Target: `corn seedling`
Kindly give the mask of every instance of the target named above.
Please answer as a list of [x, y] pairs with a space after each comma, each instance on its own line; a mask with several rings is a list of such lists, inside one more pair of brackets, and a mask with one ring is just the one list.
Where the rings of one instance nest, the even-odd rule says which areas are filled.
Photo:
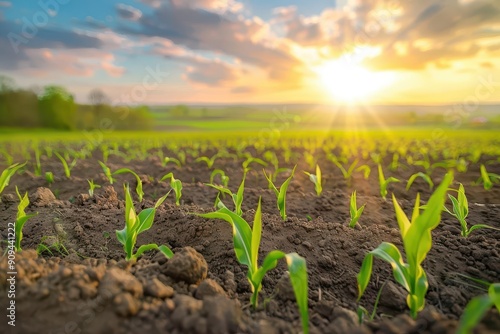
[[253, 156], [248, 156], [246, 160], [242, 163], [242, 167], [243, 167], [245, 173], [249, 171], [250, 169], [250, 164], [255, 163], [265, 167], [267, 166], [267, 163], [261, 159], [252, 157]]
[[500, 179], [500, 175], [493, 173], [488, 173], [484, 164], [481, 164], [480, 168], [481, 176], [477, 182], [479, 184], [483, 184], [485, 190], [490, 190], [493, 186], [493, 182], [497, 183]]
[[452, 203], [452, 212], [444, 205], [443, 207], [445, 211], [454, 217], [458, 220], [461, 226], [461, 235], [466, 238], [475, 230], [485, 228], [500, 230], [494, 227], [484, 224], [478, 224], [474, 225], [469, 228], [467, 224], [466, 219], [469, 213], [468, 202], [465, 192], [464, 186], [461, 183], [457, 192], [457, 197], [455, 197], [450, 194], [448, 195]]
[[350, 199], [350, 218], [349, 227], [354, 228], [362, 214], [366, 204], [365, 204], [361, 207], [358, 210], [357, 206], [356, 191], [354, 191], [351, 196]]
[[289, 185], [294, 175], [294, 174], [296, 167], [295, 165], [290, 176], [290, 177], [285, 180], [283, 184], [279, 187], [279, 191], [278, 189], [275, 185], [270, 177], [266, 174], [265, 170], [263, 170], [265, 176], [268, 181], [270, 187], [274, 192], [276, 196], [277, 200], [277, 206], [280, 212], [281, 217], [285, 222], [287, 218], [286, 211], [286, 193]]
[[441, 184], [430, 198], [424, 211], [420, 214], [420, 194], [417, 197], [410, 222], [393, 194], [393, 201], [397, 219], [408, 263], [404, 263], [399, 249], [392, 243], [383, 242], [375, 249], [367, 254], [364, 259], [359, 273], [357, 277], [358, 287], [358, 302], [363, 295], [369, 283], [372, 271], [373, 259], [375, 257], [387, 262], [392, 266], [395, 280], [408, 291], [407, 302], [412, 317], [416, 318], [417, 314], [424, 308], [428, 284], [427, 276], [421, 264], [425, 259], [432, 246], [432, 238], [431, 233], [440, 223], [442, 208], [445, 202], [447, 190], [453, 179], [453, 174], [447, 174]]
[[351, 185], [353, 173], [356, 171], [363, 171], [365, 179], [369, 177], [371, 170], [369, 166], [365, 165], [359, 166], [361, 167], [356, 168], [358, 164], [359, 161], [356, 159], [346, 170], [344, 167], [336, 157], [331, 157], [330, 160], [331, 161], [339, 168], [344, 178], [349, 186]]
[[418, 177], [422, 178], [429, 186], [430, 190], [432, 190], [434, 186], [434, 184], [430, 176], [422, 172], [418, 172], [410, 176], [410, 177], [407, 183], [406, 189], [407, 191], [409, 190], [411, 186]]
[[241, 208], [243, 200], [244, 191], [246, 174], [244, 173], [243, 178], [237, 191], [234, 195], [228, 188], [215, 185], [211, 184], [206, 184], [206, 185], [218, 190], [219, 192], [216, 199], [215, 203], [215, 207], [226, 207], [220, 200], [219, 194], [226, 194], [230, 196], [233, 202], [234, 206], [234, 211], [238, 216], [242, 216], [242, 210]]
[[218, 175], [220, 175], [221, 183], [226, 189], [228, 186], [229, 181], [229, 177], [226, 175], [224, 171], [219, 169], [216, 169], [211, 173], [210, 178], [210, 184], [213, 184], [214, 180], [214, 178]]
[[182, 195], [182, 187], [183, 189], [182, 182], [179, 180], [174, 178], [174, 176], [172, 172], [170, 172], [162, 177], [159, 181], [163, 181], [169, 178], [170, 178], [170, 185], [173, 190], [174, 190], [175, 196], [176, 205], [179, 206], [180, 204], [180, 199]]
[[492, 307], [496, 307], [499, 313], [500, 311], [500, 283], [494, 283], [489, 286], [487, 295], [481, 295], [472, 299], [466, 306], [461, 317], [458, 328], [457, 334], [471, 334], [473, 330], [484, 316]]
[[94, 192], [96, 188], [101, 188], [101, 186], [97, 184], [95, 184], [93, 180], [87, 180], [88, 184], [89, 184], [89, 188], [88, 192], [90, 197], [92, 197], [94, 196]]
[[123, 168], [113, 172], [113, 175], [115, 175], [127, 173], [131, 173], [136, 179], [136, 184], [137, 182], [136, 188], [136, 192], [138, 196], [139, 202], [142, 202], [144, 194], [143, 188], [142, 181], [137, 173], [136, 173], [130, 169], [126, 168]]
[[220, 155], [216, 154], [210, 158], [208, 157], [200, 157], [195, 160], [195, 162], [205, 162], [208, 168], [211, 169], [213, 166], [215, 162], [215, 161], [219, 156]]
[[124, 185], [125, 197], [125, 225], [124, 229], [115, 231], [118, 240], [123, 246], [126, 256], [126, 261], [135, 260], [145, 252], [152, 250], [157, 250], [164, 254], [167, 258], [171, 258], [173, 256], [173, 252], [168, 247], [164, 245], [159, 246], [153, 243], [140, 246], [134, 254], [134, 251], [136, 242], [139, 234], [150, 229], [153, 225], [156, 209], [163, 203], [170, 192], [158, 200], [153, 208], [149, 208], [142, 210], [138, 215], [136, 213], [128, 185]]
[[9, 184], [10, 178], [20, 169], [26, 165], [26, 162], [23, 164], [16, 163], [11, 165], [3, 171], [0, 175], [0, 195], [1, 195], [3, 191]]
[[65, 176], [69, 179], [71, 176], [71, 171], [76, 164], [77, 160], [75, 159], [70, 163], [72, 164], [68, 164], [67, 160], [57, 152], [54, 152], [54, 154], [58, 157], [62, 164], [64, 169]]
[[26, 215], [25, 210], [29, 203], [28, 193], [26, 192], [24, 196], [21, 196], [16, 185], [16, 192], [20, 202], [17, 208], [17, 212], [15, 226], [15, 251], [17, 252], [21, 251], [21, 243], [23, 236], [22, 230], [27, 220], [37, 215], [37, 213]]
[[12, 165], [14, 160], [14, 157], [8, 153], [5, 149], [2, 149], [1, 151], [7, 165]]
[[247, 277], [250, 283], [252, 289], [251, 304], [255, 310], [258, 305], [258, 295], [262, 287], [262, 281], [267, 272], [275, 268], [280, 259], [285, 259], [288, 267], [289, 275], [299, 309], [301, 317], [303, 332], [308, 334], [308, 280], [306, 260], [296, 253], [285, 254], [284, 252], [277, 250], [272, 251], [265, 257], [261, 267], [258, 266], [258, 256], [261, 239], [262, 227], [261, 201], [260, 198], [254, 218], [253, 229], [245, 220], [235, 213], [223, 207], [216, 212], [205, 214], [200, 214], [199, 216], [210, 219], [221, 219], [231, 224], [233, 231], [233, 240], [236, 257], [239, 263], [248, 267]]
[[34, 175], [39, 176], [43, 175], [42, 174], [41, 164], [40, 159], [40, 152], [37, 146], [34, 151], [35, 155], [35, 166]]
[[113, 175], [110, 168], [105, 165], [105, 163], [98, 161], [104, 173], [104, 174], [112, 186], [115, 180], [113, 177]]
[[390, 177], [386, 179], [383, 172], [382, 165], [380, 164], [379, 163], [378, 168], [380, 193], [383, 199], [386, 200], [387, 192], [387, 188], [390, 183], [400, 182], [397, 178], [391, 177]]
[[54, 183], [54, 176], [52, 172], [46, 172], [45, 175], [46, 182], [48, 183], [49, 187]]
[[316, 174], [312, 174], [308, 172], [304, 172], [309, 178], [311, 182], [315, 185], [315, 189], [317, 196], [320, 196], [322, 192], [322, 176], [321, 171], [319, 165], [316, 165]]

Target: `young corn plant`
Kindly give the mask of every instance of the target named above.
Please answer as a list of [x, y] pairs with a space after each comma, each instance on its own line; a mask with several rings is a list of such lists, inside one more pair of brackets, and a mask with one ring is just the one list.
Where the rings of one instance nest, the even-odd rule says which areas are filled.
[[445, 202], [447, 190], [453, 179], [453, 174], [446, 174], [443, 181], [430, 198], [424, 211], [420, 214], [420, 196], [417, 197], [410, 222], [393, 194], [393, 201], [397, 219], [408, 263], [404, 263], [399, 249], [392, 243], [383, 242], [375, 249], [367, 254], [364, 259], [359, 273], [357, 277], [358, 287], [358, 302], [361, 298], [367, 287], [371, 277], [374, 256], [389, 263], [392, 267], [395, 280], [408, 291], [407, 302], [411, 315], [414, 319], [425, 306], [425, 297], [428, 287], [428, 280], [422, 264], [432, 246], [432, 238], [431, 233], [440, 223], [442, 209]]
[[212, 184], [206, 184], [206, 185], [218, 190], [219, 192], [215, 203], [215, 207], [226, 207], [220, 200], [219, 195], [222, 194], [222, 195], [226, 194], [230, 196], [233, 202], [234, 206], [234, 210], [235, 214], [241, 217], [243, 213], [241, 208], [243, 200], [244, 191], [245, 183], [246, 173], [245, 173], [238, 189], [236, 193], [232, 193], [228, 188]]
[[315, 186], [315, 190], [318, 197], [320, 196], [323, 190], [322, 185], [322, 176], [321, 171], [319, 165], [316, 165], [316, 174], [314, 174], [307, 172], [303, 172], [308, 176], [310, 180]]
[[214, 184], [214, 179], [218, 174], [220, 177], [222, 186], [226, 188], [228, 187], [229, 179], [229, 178], [225, 173], [224, 171], [219, 169], [216, 169], [211, 173], [210, 178], [210, 184]]
[[128, 168], [123, 168], [113, 172], [112, 176], [113, 175], [117, 175], [120, 174], [129, 173], [133, 175], [136, 179], [136, 184], [137, 182], [136, 188], [136, 192], [138, 196], [139, 202], [142, 202], [144, 194], [142, 181], [137, 173]]
[[153, 243], [140, 246], [134, 254], [134, 251], [138, 235], [143, 232], [148, 230], [152, 227], [157, 208], [165, 201], [170, 192], [169, 192], [158, 200], [153, 208], [148, 208], [143, 210], [138, 214], [136, 213], [128, 185], [124, 185], [125, 197], [125, 227], [121, 230], [116, 230], [116, 235], [118, 240], [123, 246], [126, 256], [126, 261], [135, 260], [145, 252], [152, 250], [158, 250], [168, 258], [173, 257], [173, 252], [167, 246], [163, 245], [159, 246]]
[[422, 172], [418, 172], [410, 176], [410, 177], [407, 183], [406, 190], [408, 191], [411, 187], [411, 186], [418, 177], [422, 178], [429, 186], [430, 190], [432, 190], [434, 186], [434, 184], [430, 176], [429, 175]]
[[174, 190], [175, 196], [176, 205], [179, 206], [180, 204], [180, 199], [182, 195], [182, 187], [183, 189], [182, 182], [179, 180], [174, 178], [174, 176], [172, 172], [170, 172], [162, 177], [159, 181], [163, 181], [169, 178], [170, 178], [170, 185], [173, 190]]
[[289, 185], [293, 177], [295, 172], [296, 166], [295, 166], [292, 171], [290, 177], [285, 180], [283, 184], [279, 187], [279, 191], [278, 189], [273, 182], [270, 176], [267, 175], [265, 170], [263, 170], [265, 176], [268, 181], [270, 187], [274, 192], [276, 196], [277, 200], [277, 206], [280, 212], [281, 217], [285, 222], [287, 218], [286, 211], [286, 193]]
[[89, 188], [88, 192], [90, 197], [94, 197], [94, 193], [95, 189], [100, 188], [101, 188], [101, 186], [97, 184], [95, 184], [93, 180], [87, 180], [88, 184], [89, 184]]
[[489, 190], [493, 187], [493, 183], [498, 183], [500, 180], [500, 175], [493, 173], [488, 173], [484, 164], [481, 164], [480, 168], [481, 176], [477, 182], [479, 184], [483, 184], [485, 190]]
[[197, 158], [195, 161], [196, 162], [205, 162], [208, 168], [211, 169], [213, 166], [215, 162], [215, 161], [219, 156], [217, 153], [210, 158], [205, 156]]
[[0, 175], [0, 195], [1, 195], [3, 191], [9, 184], [10, 178], [20, 169], [26, 165], [26, 162], [23, 164], [16, 163], [11, 165], [3, 171]]
[[28, 215], [24, 212], [30, 202], [29, 203], [28, 193], [26, 192], [22, 197], [16, 185], [16, 192], [20, 202], [17, 208], [17, 212], [15, 226], [15, 251], [17, 252], [21, 251], [21, 243], [23, 236], [22, 230], [26, 222], [31, 218], [37, 215], [39, 213], [28, 214]]
[[457, 334], [471, 334], [473, 330], [484, 316], [492, 307], [496, 307], [496, 308], [500, 313], [500, 283], [494, 283], [489, 286], [487, 295], [481, 295], [472, 299], [466, 306], [464, 310], [458, 326]]
[[466, 219], [469, 213], [468, 202], [465, 192], [464, 186], [461, 183], [457, 192], [457, 197], [455, 197], [450, 194], [448, 195], [452, 203], [452, 212], [444, 205], [443, 207], [445, 211], [456, 218], [459, 222], [461, 226], [461, 235], [466, 238], [474, 231], [478, 229], [487, 228], [489, 229], [500, 230], [496, 228], [485, 224], [478, 224], [474, 225], [469, 228]]
[[224, 207], [213, 213], [201, 214], [199, 216], [210, 219], [221, 219], [231, 224], [233, 231], [233, 240], [236, 257], [239, 263], [248, 267], [247, 277], [250, 283], [252, 289], [251, 304], [254, 309], [258, 307], [258, 295], [262, 288], [262, 281], [267, 272], [275, 268], [280, 259], [285, 259], [288, 267], [289, 275], [297, 302], [301, 318], [303, 332], [307, 334], [309, 329], [308, 314], [308, 278], [306, 260], [296, 253], [285, 254], [284, 252], [277, 250], [271, 251], [264, 259], [261, 266], [258, 265], [258, 256], [261, 239], [262, 229], [261, 198], [259, 201], [254, 218], [253, 228], [240, 216]]
[[66, 159], [57, 152], [54, 152], [54, 154], [58, 157], [62, 164], [64, 169], [65, 176], [69, 179], [71, 176], [71, 170], [73, 169], [76, 164], [77, 160], [75, 158], [69, 165]]
[[288, 170], [287, 168], [280, 168], [279, 165], [279, 160], [275, 152], [273, 151], [266, 151], [264, 154], [264, 158], [273, 166], [274, 170], [271, 176], [272, 177], [272, 181], [275, 182], [277, 178], [278, 174], [284, 172]]
[[52, 172], [46, 172], [45, 174], [45, 178], [47, 183], [49, 186], [50, 187], [54, 182], [54, 176]]
[[382, 166], [380, 163], [378, 166], [379, 185], [380, 189], [380, 193], [383, 199], [386, 200], [387, 192], [387, 188], [390, 183], [393, 183], [400, 182], [397, 178], [391, 177], [390, 177], [386, 179], [383, 172]]
[[35, 158], [35, 166], [34, 175], [39, 176], [43, 175], [42, 174], [42, 171], [40, 159], [40, 151], [38, 148], [38, 146], [36, 146], [35, 150], [34, 148]]
[[114, 177], [113, 179], [113, 174], [111, 171], [111, 169], [102, 162], [100, 161], [98, 161], [106, 177], [110, 183], [112, 185], [115, 181]]
[[350, 218], [349, 227], [354, 228], [362, 214], [366, 204], [365, 204], [361, 207], [358, 210], [357, 206], [356, 191], [354, 191], [351, 196], [350, 199]]
[[346, 170], [344, 167], [336, 157], [331, 157], [330, 160], [331, 161], [338, 167], [347, 183], [350, 186], [352, 182], [352, 177], [354, 172], [358, 172], [362, 171], [364, 174], [364, 178], [368, 180], [369, 174], [370, 176], [371, 171], [370, 167], [366, 165], [358, 166], [360, 167], [356, 168], [358, 164], [359, 160], [357, 158]]

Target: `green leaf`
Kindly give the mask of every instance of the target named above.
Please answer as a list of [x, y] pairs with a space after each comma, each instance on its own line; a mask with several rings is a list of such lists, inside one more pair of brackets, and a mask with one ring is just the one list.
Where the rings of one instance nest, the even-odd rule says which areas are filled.
[[124, 229], [120, 230], [116, 230], [116, 235], [119, 242], [123, 245], [127, 244], [126, 243], [127, 235], [127, 231], [126, 226]]
[[393, 193], [393, 204], [395, 209], [396, 217], [399, 227], [402, 238], [404, 241], [405, 236], [411, 225], [411, 224], [406, 215], [400, 206], [396, 199], [395, 195]]
[[295, 253], [289, 253], [291, 254], [286, 254], [286, 258], [291, 281], [294, 292], [301, 316], [301, 318], [303, 333], [306, 334], [309, 332], [308, 307], [308, 276], [307, 271], [306, 260], [302, 257]]
[[417, 217], [416, 221], [412, 223], [403, 240], [407, 258], [409, 265], [412, 270], [416, 270], [425, 258], [432, 246], [432, 242], [431, 231], [438, 226], [441, 218], [441, 214], [444, 203], [447, 190], [453, 179], [453, 174], [447, 173], [440, 185], [431, 196], [423, 213]]
[[19, 163], [14, 164], [5, 169], [0, 175], [0, 194], [2, 193], [5, 188], [9, 185], [10, 178], [21, 168], [25, 166], [27, 162], [24, 162], [26, 163], [20, 165]]
[[280, 214], [283, 220], [286, 220], [287, 217], [286, 212], [286, 193], [289, 185], [294, 175], [294, 174], [296, 167], [295, 165], [290, 176], [290, 177], [286, 179], [284, 183], [280, 187], [278, 196], [277, 201], [278, 208], [280, 212]]
[[269, 186], [274, 192], [277, 198], [279, 196], [279, 192], [277, 188], [273, 182], [271, 176], [268, 176], [265, 170], [263, 168], [264, 175], [265, 177], [268, 181]]
[[252, 227], [251, 246], [251, 250], [252, 266], [255, 271], [258, 267], [258, 256], [261, 239], [262, 229], [262, 223], [261, 202], [261, 198], [260, 196], [256, 212], [254, 218], [254, 222]]
[[423, 179], [427, 182], [431, 190], [434, 186], [434, 184], [432, 180], [429, 175], [426, 174], [421, 172], [419, 172], [410, 176], [410, 177], [407, 183], [406, 190], [409, 190], [414, 181], [419, 177]]
[[200, 217], [211, 219], [221, 219], [231, 224], [233, 228], [233, 238], [234, 248], [238, 262], [246, 266], [250, 269], [252, 268], [251, 244], [252, 232], [248, 223], [235, 213], [223, 208], [216, 212], [204, 214], [199, 214]]
[[491, 298], [487, 295], [483, 295], [474, 298], [468, 303], [463, 312], [458, 327], [457, 334], [471, 334], [473, 328], [477, 325], [487, 312], [493, 305]]
[[164, 245], [160, 245], [159, 247], [158, 245], [158, 250], [165, 255], [168, 259], [172, 258], [174, 254], [170, 248]]
[[139, 258], [144, 252], [152, 250], [159, 250], [159, 249], [158, 245], [154, 244], [148, 244], [144, 245], [141, 245], [136, 252], [133, 257], [135, 258]]

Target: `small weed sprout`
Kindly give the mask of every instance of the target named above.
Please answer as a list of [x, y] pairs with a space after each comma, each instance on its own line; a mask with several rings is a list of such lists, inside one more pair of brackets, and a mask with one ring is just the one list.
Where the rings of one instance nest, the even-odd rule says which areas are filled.
[[18, 163], [10, 165], [10, 166], [3, 171], [0, 175], [0, 195], [1, 195], [3, 191], [9, 184], [10, 178], [20, 169], [26, 165], [26, 161], [23, 165]]
[[316, 174], [312, 174], [308, 172], [303, 172], [308, 176], [310, 180], [315, 186], [315, 190], [318, 197], [320, 196], [323, 190], [322, 185], [322, 176], [321, 171], [319, 165], [316, 165]]
[[126, 261], [135, 260], [145, 252], [152, 250], [157, 250], [164, 254], [168, 258], [173, 257], [173, 253], [166, 245], [159, 246], [153, 243], [140, 246], [134, 254], [134, 250], [138, 235], [152, 227], [157, 208], [163, 203], [170, 192], [169, 192], [158, 200], [153, 208], [148, 208], [143, 210], [138, 214], [136, 214], [128, 185], [124, 185], [125, 197], [125, 225], [124, 229], [115, 231], [118, 240], [123, 246], [126, 256]]
[[233, 240], [236, 257], [239, 263], [246, 266], [248, 269], [247, 277], [250, 283], [252, 289], [251, 304], [255, 310], [258, 305], [258, 295], [262, 287], [262, 281], [267, 272], [275, 268], [280, 259], [285, 259], [287, 263], [290, 278], [300, 313], [301, 317], [303, 332], [308, 334], [308, 280], [306, 260], [296, 253], [285, 254], [284, 252], [277, 250], [271, 251], [265, 258], [260, 268], [258, 265], [258, 256], [261, 239], [262, 227], [261, 200], [260, 197], [254, 218], [253, 228], [240, 216], [224, 207], [213, 213], [201, 214], [199, 216], [210, 219], [221, 219], [231, 224], [233, 231]]
[[176, 205], [179, 206], [180, 204], [180, 199], [182, 196], [182, 187], [183, 189], [182, 182], [179, 180], [174, 178], [174, 176], [172, 172], [170, 172], [162, 177], [159, 181], [163, 181], [169, 178], [170, 178], [170, 185], [173, 190], [174, 190], [175, 196]]
[[100, 188], [101, 188], [101, 186], [97, 184], [95, 184], [93, 180], [87, 180], [87, 181], [89, 185], [89, 191], [88, 189], [89, 195], [90, 197], [94, 197], [94, 193], [95, 189]]
[[407, 183], [406, 190], [408, 191], [411, 187], [411, 186], [418, 177], [422, 178], [429, 186], [430, 190], [432, 190], [434, 186], [434, 184], [430, 176], [429, 175], [422, 172], [418, 172], [410, 176], [410, 177]]
[[391, 177], [390, 177], [386, 179], [383, 172], [382, 166], [380, 163], [378, 166], [379, 181], [380, 193], [383, 199], [386, 200], [387, 192], [387, 188], [390, 183], [393, 183], [400, 182], [397, 178]]
[[496, 307], [500, 313], [500, 283], [496, 283], [489, 285], [489, 286], [487, 295], [481, 295], [472, 299], [466, 306], [461, 317], [458, 328], [457, 334], [470, 334], [480, 321], [483, 317], [492, 307]]
[[452, 203], [452, 212], [444, 205], [443, 207], [445, 211], [454, 217], [458, 220], [461, 226], [461, 235], [466, 238], [475, 230], [483, 228], [487, 228], [496, 230], [500, 230], [494, 227], [484, 224], [478, 224], [474, 225], [469, 228], [467, 224], [466, 219], [469, 213], [468, 202], [465, 192], [464, 186], [461, 183], [457, 192], [457, 197], [455, 197], [450, 194], [448, 195]]
[[358, 301], [361, 299], [369, 283], [372, 272], [373, 258], [376, 257], [389, 263], [392, 267], [395, 280], [408, 291], [407, 302], [412, 317], [416, 318], [417, 314], [424, 308], [428, 284], [427, 276], [421, 264], [425, 259], [432, 246], [432, 237], [431, 233], [440, 223], [442, 208], [446, 198], [446, 193], [453, 178], [453, 174], [447, 174], [441, 184], [430, 198], [423, 213], [420, 213], [420, 198], [418, 194], [410, 222], [393, 195], [393, 202], [406, 256], [408, 263], [404, 263], [399, 249], [392, 243], [383, 242], [375, 249], [367, 254], [364, 259], [359, 273], [357, 277], [358, 287]]
[[16, 185], [16, 192], [20, 202], [17, 208], [17, 212], [15, 226], [15, 251], [17, 252], [21, 251], [21, 243], [23, 236], [22, 230], [26, 222], [31, 218], [37, 215], [38, 213], [31, 214], [27, 215], [25, 212], [26, 207], [30, 204], [27, 191], [22, 197]]
[[350, 218], [349, 227], [354, 228], [362, 214], [366, 204], [365, 204], [361, 207], [358, 210], [357, 206], [356, 191], [355, 191], [351, 194], [350, 201]]
[[271, 179], [271, 177], [266, 174], [265, 170], [263, 170], [265, 176], [268, 181], [270, 187], [274, 192], [276, 196], [277, 200], [277, 206], [280, 212], [281, 217], [285, 222], [287, 218], [286, 211], [286, 193], [289, 185], [293, 177], [295, 172], [296, 166], [295, 166], [292, 171], [290, 177], [286, 179], [279, 189], [277, 188]]

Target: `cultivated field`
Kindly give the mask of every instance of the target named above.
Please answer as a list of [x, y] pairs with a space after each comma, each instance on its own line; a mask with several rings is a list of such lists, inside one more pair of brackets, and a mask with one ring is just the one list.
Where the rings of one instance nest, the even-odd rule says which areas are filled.
[[[196, 134], [110, 133], [91, 132], [84, 134], [34, 132], [27, 136], [14, 132], [0, 136], [0, 172], [6, 170], [0, 179], [0, 227], [2, 242], [0, 301], [3, 308], [10, 304], [9, 253], [13, 253], [8, 223], [25, 223], [15, 258], [15, 333], [275, 333], [456, 333], [460, 325], [462, 333], [498, 333], [500, 329], [499, 302], [500, 258], [500, 140], [497, 131], [454, 131], [434, 133], [415, 130], [384, 131], [376, 130], [360, 132], [281, 132]], [[4, 317], [0, 324], [2, 334], [12, 330]]]

